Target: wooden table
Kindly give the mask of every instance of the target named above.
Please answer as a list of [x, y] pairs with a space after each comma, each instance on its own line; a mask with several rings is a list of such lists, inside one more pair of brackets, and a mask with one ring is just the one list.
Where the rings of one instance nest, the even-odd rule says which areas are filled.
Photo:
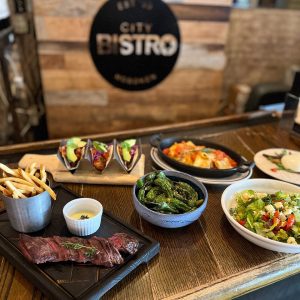
[[[221, 208], [220, 200], [224, 187], [220, 186], [207, 186], [209, 197], [207, 209], [198, 221], [185, 228], [171, 230], [157, 227], [148, 223], [140, 218], [134, 209], [131, 196], [131, 187], [119, 186], [102, 186], [78, 184], [67, 184], [68, 187], [78, 194], [99, 199], [108, 211], [139, 229], [146, 234], [160, 242], [161, 246], [160, 254], [147, 265], [143, 265], [133, 272], [104, 296], [104, 299], [186, 299], [202, 298], [207, 299], [230, 298], [259, 288], [297, 273], [300, 271], [300, 255], [294, 255], [278, 253], [263, 249], [249, 242], [239, 235], [231, 226], [226, 219]], [[285, 130], [281, 129], [278, 117], [269, 113], [258, 112], [250, 114], [184, 123], [176, 125], [105, 134], [97, 137], [106, 140], [116, 137], [122, 138], [137, 135], [142, 136], [143, 150], [146, 155], [146, 172], [151, 171], [152, 167], [149, 155], [149, 136], [154, 133], [162, 132], [168, 135], [185, 135], [204, 138], [208, 140], [223, 144], [234, 149], [249, 159], [253, 159], [254, 154], [260, 150], [272, 147], [284, 147], [299, 150], [298, 146], [291, 140]], [[44, 298], [41, 292], [10, 264], [5, 259], [0, 257], [0, 299], [39, 299]], [[25, 152], [50, 153], [55, 151], [58, 141], [48, 141], [44, 143], [35, 143], [0, 147], [0, 160], [7, 162], [16, 162]], [[267, 177], [261, 172], [255, 168], [253, 177]]]

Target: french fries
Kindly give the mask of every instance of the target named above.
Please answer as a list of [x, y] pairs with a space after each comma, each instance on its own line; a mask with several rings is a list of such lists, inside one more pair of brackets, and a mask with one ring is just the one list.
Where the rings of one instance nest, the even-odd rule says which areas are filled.
[[41, 164], [40, 167], [40, 177], [41, 181], [45, 183], [46, 182], [47, 174], [46, 176], [45, 166]]
[[28, 172], [32, 175], [34, 175], [35, 174], [37, 170], [36, 167], [36, 163], [32, 163], [29, 168], [30, 172]]
[[0, 185], [0, 191], [6, 196], [10, 197], [12, 195], [11, 191], [10, 191], [4, 187]]
[[56, 200], [56, 195], [52, 189], [45, 183], [41, 180], [33, 175], [29, 174], [30, 178], [35, 182], [40, 185], [43, 189], [47, 191], [54, 200]]
[[0, 169], [4, 171], [6, 173], [16, 177], [19, 177], [17, 172], [11, 169], [5, 165], [1, 163], [0, 164]]
[[[35, 187], [35, 188], [39, 193], [43, 192], [43, 189], [41, 188], [37, 185], [36, 185], [34, 181], [32, 180], [31, 175], [30, 173], [26, 173], [25, 171], [20, 168], [17, 170], [19, 170], [19, 174], [27, 181], [30, 183], [32, 183]], [[33, 174], [32, 176], [34, 176]]]
[[47, 174], [44, 165], [40, 165], [40, 169], [38, 171], [37, 163], [33, 163], [24, 170], [20, 168], [16, 169], [12, 169], [5, 165], [0, 162], [0, 170], [2, 170], [2, 178], [0, 178], [0, 192], [4, 194], [5, 196], [10, 197], [17, 199], [23, 199], [34, 196], [47, 190], [53, 200], [56, 200], [56, 193], [46, 184], [47, 178]]
[[12, 183], [13, 182], [7, 181], [5, 181], [5, 184], [9, 190], [13, 192], [13, 196], [15, 196], [17, 198], [26, 198], [26, 196], [22, 193], [23, 191], [24, 193], [23, 189], [22, 192], [20, 190], [15, 187]]
[[31, 193], [35, 191], [35, 187], [33, 186], [31, 186], [15, 182], [16, 183], [13, 183], [14, 186], [19, 189], [27, 192]]

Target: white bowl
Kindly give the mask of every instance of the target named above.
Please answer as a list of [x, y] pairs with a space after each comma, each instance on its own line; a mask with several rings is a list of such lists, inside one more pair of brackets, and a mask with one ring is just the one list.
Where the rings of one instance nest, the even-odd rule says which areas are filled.
[[[69, 230], [72, 234], [80, 236], [86, 236], [95, 233], [100, 227], [103, 210], [103, 208], [100, 202], [94, 199], [88, 198], [79, 198], [71, 201], [66, 204], [63, 209], [63, 214]], [[87, 211], [91, 212], [96, 215], [87, 219], [75, 219], [70, 217], [74, 214], [82, 212]]]
[[231, 185], [225, 189], [222, 195], [221, 202], [222, 208], [228, 220], [235, 230], [245, 238], [251, 242], [263, 248], [275, 251], [287, 253], [300, 253], [300, 245], [294, 245], [272, 240], [259, 235], [249, 230], [237, 222], [231, 215], [229, 210], [236, 205], [234, 198], [236, 193], [246, 190], [251, 189], [255, 191], [261, 192], [272, 193], [279, 191], [287, 192], [292, 193], [300, 193], [300, 187], [295, 185], [280, 181], [276, 180], [268, 179], [248, 179], [250, 180], [235, 183]]

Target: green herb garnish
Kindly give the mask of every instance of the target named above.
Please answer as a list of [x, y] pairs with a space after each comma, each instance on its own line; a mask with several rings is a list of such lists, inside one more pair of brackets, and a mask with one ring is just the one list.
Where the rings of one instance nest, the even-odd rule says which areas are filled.
[[104, 143], [96, 141], [93, 141], [93, 147], [97, 150], [101, 152], [107, 152], [108, 148], [108, 145]]
[[68, 249], [79, 250], [84, 248], [86, 249], [85, 256], [89, 257], [93, 257], [98, 251], [98, 249], [94, 247], [89, 247], [79, 243], [65, 242], [64, 241], [61, 245]]
[[81, 215], [80, 218], [80, 220], [89, 219], [89, 216], [87, 215]]

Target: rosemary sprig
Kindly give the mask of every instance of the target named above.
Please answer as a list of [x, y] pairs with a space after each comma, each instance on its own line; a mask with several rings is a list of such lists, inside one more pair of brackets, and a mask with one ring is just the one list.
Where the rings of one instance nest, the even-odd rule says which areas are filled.
[[79, 243], [77, 243], [67, 242], [69, 241], [61, 243], [61, 245], [68, 249], [80, 250], [81, 249], [85, 248], [86, 250], [85, 255], [88, 257], [93, 257], [96, 253], [97, 255], [98, 249], [94, 247], [89, 247]]

